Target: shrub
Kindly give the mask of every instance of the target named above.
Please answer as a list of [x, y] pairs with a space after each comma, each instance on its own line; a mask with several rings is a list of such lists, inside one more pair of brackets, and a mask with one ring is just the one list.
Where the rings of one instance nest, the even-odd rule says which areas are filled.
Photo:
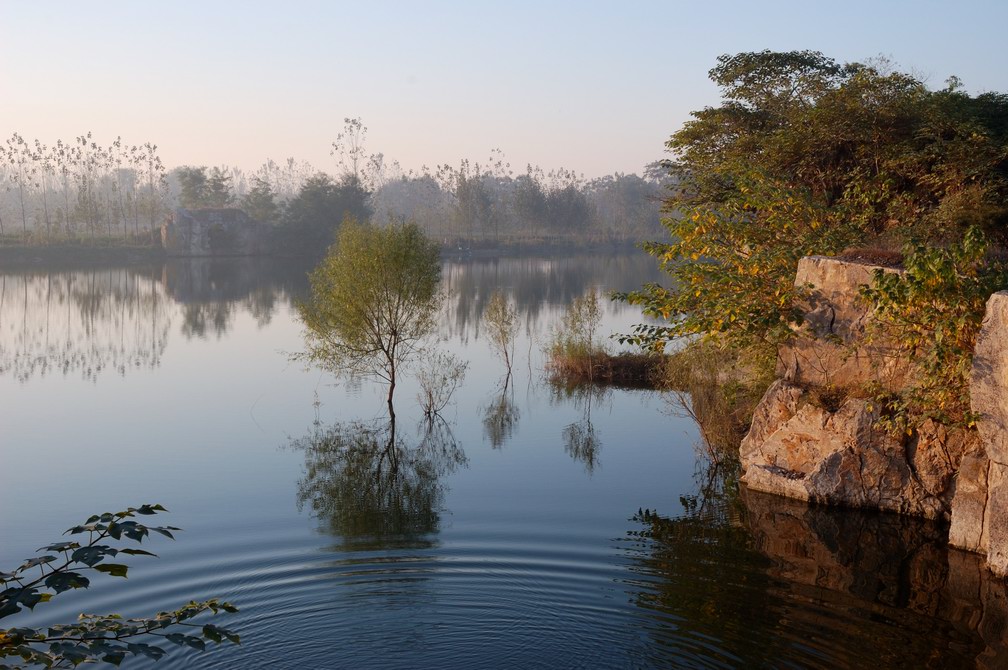
[[894, 430], [908, 430], [928, 417], [948, 425], [971, 427], [974, 422], [969, 399], [969, 379], [976, 340], [990, 295], [1008, 285], [1008, 267], [990, 257], [988, 241], [978, 227], [970, 227], [961, 241], [947, 248], [912, 246], [905, 251], [904, 273], [887, 273], [877, 269], [872, 285], [863, 287], [862, 294], [877, 311], [876, 327], [870, 337], [885, 337], [895, 349], [895, 354], [911, 364], [913, 382], [898, 393], [878, 397], [887, 410], [885, 423]]

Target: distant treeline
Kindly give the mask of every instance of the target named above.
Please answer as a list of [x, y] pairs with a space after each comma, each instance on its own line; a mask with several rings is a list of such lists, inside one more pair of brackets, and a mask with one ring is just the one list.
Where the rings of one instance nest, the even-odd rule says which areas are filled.
[[38, 140], [30, 142], [16, 132], [0, 146], [0, 242], [51, 243], [73, 240], [105, 241], [109, 238], [149, 244], [155, 241], [155, 229], [159, 226], [168, 206], [166, 171], [152, 143], [128, 145], [118, 137], [107, 147], [99, 145], [89, 133], [65, 142], [59, 139], [54, 146], [47, 146]]
[[330, 173], [291, 158], [281, 163], [269, 160], [252, 173], [228, 166], [185, 166], [166, 171], [158, 157], [156, 144], [128, 145], [118, 138], [106, 148], [91, 140], [90, 133], [51, 148], [14, 134], [0, 150], [0, 241], [39, 244], [90, 241], [122, 240], [128, 243], [157, 244], [156, 230], [173, 207], [200, 208], [239, 207], [256, 220], [273, 226], [275, 242], [292, 251], [323, 249], [331, 242], [333, 231], [347, 215], [380, 223], [405, 220], [416, 221], [429, 235], [447, 245], [534, 243], [575, 240], [585, 242], [641, 240], [660, 234], [660, 212], [667, 176], [657, 163], [646, 167], [643, 176], [621, 173], [590, 180], [566, 168], [549, 171], [530, 165], [517, 175], [499, 149], [484, 163], [462, 160], [459, 164], [405, 171], [379, 153], [368, 154], [365, 149], [366, 128], [359, 119], [346, 119], [344, 129], [331, 146], [337, 169]]

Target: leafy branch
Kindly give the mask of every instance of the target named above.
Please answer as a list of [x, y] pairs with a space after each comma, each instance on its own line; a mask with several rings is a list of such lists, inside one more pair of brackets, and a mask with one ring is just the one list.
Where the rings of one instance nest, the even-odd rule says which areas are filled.
[[876, 310], [876, 329], [870, 336], [884, 338], [893, 345], [897, 356], [915, 366], [913, 382], [894, 396], [879, 398], [888, 409], [887, 427], [896, 431], [910, 430], [917, 422], [930, 418], [949, 425], [972, 427], [975, 418], [970, 410], [969, 382], [973, 353], [984, 315], [986, 303], [991, 294], [1008, 286], [1008, 270], [1003, 263], [991, 261], [988, 255], [989, 243], [979, 228], [974, 226], [967, 230], [962, 241], [947, 248], [919, 246], [907, 248], [904, 274], [876, 271], [872, 285], [863, 287], [862, 294]]
[[[118, 615], [81, 614], [76, 623], [53, 625], [45, 628], [17, 627], [0, 630], [0, 669], [36, 666], [55, 668], [101, 660], [118, 666], [128, 655], [159, 659], [167, 652], [149, 640], [160, 638], [177, 645], [205, 650], [207, 641], [240, 643], [239, 636], [232, 631], [207, 623], [193, 623], [193, 619], [205, 613], [238, 612], [232, 604], [212, 599], [201, 602], [192, 601], [177, 610], [160, 612], [155, 617], [124, 619]], [[90, 587], [89, 571], [125, 578], [130, 567], [125, 564], [106, 561], [119, 556], [157, 556], [143, 549], [113, 546], [110, 541], [140, 543], [153, 532], [173, 539], [178, 527], [148, 525], [135, 520], [137, 516], [151, 516], [167, 510], [159, 504], [147, 505], [91, 516], [82, 524], [68, 529], [63, 535], [86, 535], [88, 539], [61, 541], [37, 549], [41, 555], [27, 559], [10, 572], [0, 572], [0, 619], [14, 615], [26, 608], [31, 610], [64, 591]], [[19, 657], [26, 665], [9, 665], [4, 659]]]

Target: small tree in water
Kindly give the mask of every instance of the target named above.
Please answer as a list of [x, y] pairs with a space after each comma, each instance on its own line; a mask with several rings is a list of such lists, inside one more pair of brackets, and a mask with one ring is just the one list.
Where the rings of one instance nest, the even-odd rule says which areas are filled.
[[495, 351], [504, 361], [507, 371], [507, 380], [509, 380], [512, 371], [514, 343], [519, 325], [517, 312], [503, 293], [496, 291], [492, 295], [483, 314], [483, 320], [489, 332], [489, 338]]
[[393, 413], [393, 400], [398, 372], [413, 358], [420, 346], [434, 331], [441, 296], [439, 250], [413, 223], [379, 228], [347, 219], [341, 227], [337, 242], [310, 276], [311, 298], [297, 307], [305, 327], [306, 351], [301, 357], [336, 374], [375, 376], [387, 382], [389, 411]]
[[547, 367], [555, 378], [560, 379], [566, 378], [571, 379], [581, 378], [589, 382], [594, 381], [596, 360], [607, 353], [604, 347], [596, 343], [596, 334], [602, 320], [602, 312], [597, 293], [593, 287], [579, 297], [575, 298], [565, 310], [559, 327], [554, 330], [547, 351], [548, 360]]

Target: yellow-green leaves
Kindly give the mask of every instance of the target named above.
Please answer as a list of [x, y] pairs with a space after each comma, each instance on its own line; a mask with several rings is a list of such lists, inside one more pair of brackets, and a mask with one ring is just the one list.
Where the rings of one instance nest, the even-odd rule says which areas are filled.
[[894, 343], [897, 356], [913, 364], [913, 382], [894, 398], [887, 398], [891, 428], [901, 431], [916, 425], [925, 418], [932, 418], [945, 424], [968, 426], [973, 423], [969, 400], [969, 378], [974, 347], [984, 314], [987, 300], [992, 293], [1008, 286], [1008, 268], [987, 258], [988, 241], [978, 227], [971, 227], [960, 242], [947, 248], [917, 246], [906, 249], [905, 272], [900, 274], [877, 271], [872, 285], [863, 288], [862, 294], [877, 310], [878, 327], [875, 333]]
[[337, 374], [361, 374], [375, 376], [390, 383], [390, 401], [398, 369], [409, 361], [422, 341], [433, 332], [441, 296], [439, 291], [440, 275], [439, 249], [413, 224], [378, 227], [347, 220], [342, 225], [337, 242], [310, 276], [312, 292], [310, 300], [297, 306], [305, 328], [306, 351], [302, 357]]

